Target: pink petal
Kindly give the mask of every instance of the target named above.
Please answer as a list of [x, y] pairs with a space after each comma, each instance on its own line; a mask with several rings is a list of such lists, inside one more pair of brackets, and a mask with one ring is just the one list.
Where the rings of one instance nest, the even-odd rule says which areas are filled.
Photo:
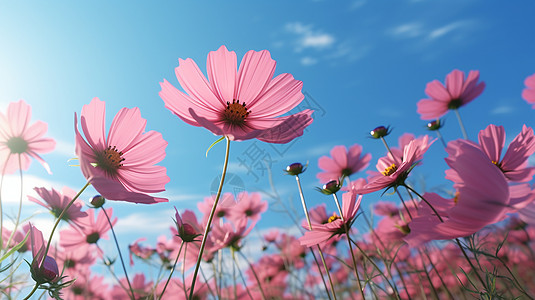
[[258, 52], [251, 50], [244, 55], [239, 68], [237, 89], [235, 94], [239, 100], [246, 103], [246, 104], [251, 103], [261, 94], [268, 85], [274, 74], [276, 63], [271, 57], [269, 51], [265, 50]]
[[[139, 166], [131, 169], [127, 168], [121, 168], [119, 174], [119, 178], [133, 191], [144, 193], [156, 193], [165, 191], [165, 185], [171, 180], [166, 174], [166, 168], [162, 166], [152, 165], [154, 166], [147, 166], [143, 167]], [[148, 177], [151, 180], [147, 180]]]
[[435, 100], [437, 100], [441, 102], [448, 102], [452, 100], [452, 98], [450, 94], [447, 89], [443, 86], [441, 82], [437, 80], [434, 80], [426, 85], [425, 93], [430, 97]]
[[478, 136], [480, 145], [482, 149], [489, 158], [492, 161], [497, 163], [500, 162], [501, 156], [501, 152], [504, 146], [505, 142], [505, 131], [503, 126], [498, 126], [491, 124], [485, 129], [481, 131]]
[[189, 58], [185, 60], [179, 59], [179, 66], [175, 70], [176, 76], [182, 87], [190, 97], [195, 106], [204, 107], [213, 111], [217, 111], [225, 107], [226, 107], [226, 102], [216, 96], [209, 83], [194, 61]]
[[308, 109], [303, 111], [296, 114], [285, 117], [280, 117], [285, 121], [275, 127], [265, 130], [257, 137], [259, 140], [270, 143], [287, 143], [300, 136], [303, 134], [305, 128], [311, 124], [313, 120], [311, 116], [313, 111]]
[[438, 101], [431, 99], [421, 99], [417, 104], [417, 111], [421, 116], [421, 120], [426, 120], [437, 119], [444, 115], [448, 110], [448, 104], [444, 102]]
[[452, 99], [459, 99], [461, 95], [463, 86], [464, 76], [464, 72], [461, 71], [456, 69], [457, 70], [454, 70], [446, 76], [446, 86]]
[[160, 198], [152, 197], [146, 194], [128, 191], [118, 182], [107, 178], [100, 177], [96, 177], [91, 179], [91, 183], [100, 194], [105, 198], [109, 200], [113, 200], [130, 202], [148, 204], [152, 204], [160, 202], [168, 202], [168, 200], [164, 198]]
[[124, 150], [123, 156], [125, 159], [122, 166], [127, 167], [139, 165], [153, 165], [163, 160], [166, 154], [165, 149], [168, 144], [162, 137], [161, 133], [154, 131], [150, 131], [138, 137], [131, 147]]
[[253, 118], [258, 117], [275, 117], [284, 114], [297, 106], [305, 98], [301, 91], [303, 85], [301, 81], [295, 80], [291, 74], [286, 73], [279, 75], [272, 80], [270, 82], [265, 91], [256, 99], [252, 103], [248, 103], [248, 107], [251, 112], [249, 117]]
[[136, 138], [142, 134], [145, 129], [146, 124], [146, 120], [142, 118], [138, 107], [134, 108], [135, 109], [122, 108], [115, 116], [110, 127], [106, 144], [113, 147], [113, 146], [117, 147], [118, 151], [125, 152], [131, 147], [132, 142], [136, 140]]
[[18, 102], [14, 103], [10, 103], [7, 110], [7, 117], [10, 121], [10, 125], [9, 127], [11, 132], [11, 136], [20, 136], [26, 129], [31, 118], [31, 107], [22, 100]]
[[89, 105], [84, 105], [82, 109], [81, 116], [81, 124], [85, 137], [90, 145], [94, 148], [99, 150], [105, 148], [105, 102], [101, 101], [96, 97], [92, 99]]
[[208, 54], [207, 63], [207, 72], [211, 87], [218, 97], [225, 105], [227, 101], [231, 103], [234, 98], [235, 86], [237, 72], [237, 60], [235, 51], [229, 52], [225, 46], [221, 46], [217, 51], [213, 51]]

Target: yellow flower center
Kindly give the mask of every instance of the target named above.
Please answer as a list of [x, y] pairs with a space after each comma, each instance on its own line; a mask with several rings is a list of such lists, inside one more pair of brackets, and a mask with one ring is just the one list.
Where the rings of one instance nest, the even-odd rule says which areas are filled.
[[328, 223], [331, 223], [338, 219], [342, 219], [340, 217], [335, 214], [337, 213], [333, 213], [333, 214], [330, 218], [329, 216]]
[[453, 199], [455, 204], [459, 203], [458, 202], [459, 194], [458, 190], [455, 194], [454, 198]]
[[393, 174], [397, 169], [397, 166], [394, 164], [392, 164], [392, 165], [386, 168], [382, 173], [384, 176], [389, 176]]
[[241, 105], [238, 100], [234, 99], [231, 103], [227, 101], [227, 106], [223, 112], [222, 116], [222, 120], [232, 125], [241, 126], [244, 124], [246, 119], [250, 112], [247, 109], [244, 101]]

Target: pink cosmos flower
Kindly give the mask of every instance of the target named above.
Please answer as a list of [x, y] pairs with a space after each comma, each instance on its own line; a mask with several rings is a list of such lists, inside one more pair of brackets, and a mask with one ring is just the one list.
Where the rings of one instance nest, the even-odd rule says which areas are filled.
[[236, 220], [243, 218], [244, 216], [251, 219], [253, 222], [257, 222], [260, 218], [262, 213], [266, 211], [268, 206], [267, 202], [261, 200], [261, 193], [252, 193], [242, 192], [237, 195], [238, 201], [231, 209], [229, 218]]
[[[181, 217], [178, 211], [175, 206], [176, 215], [175, 213], [177, 232], [176, 234], [182, 241], [187, 242], [200, 241], [199, 237], [203, 235], [203, 227], [197, 220], [197, 218], [194, 212], [190, 210], [185, 210]], [[174, 231], [174, 228], [171, 229]]]
[[518, 182], [525, 182], [530, 181], [535, 173], [535, 167], [528, 167], [528, 159], [535, 151], [535, 137], [532, 129], [523, 125], [522, 131], [515, 138], [510, 144], [502, 160], [501, 153], [505, 143], [505, 131], [503, 126], [497, 126], [492, 124], [479, 133], [479, 143], [483, 151], [494, 164], [498, 166], [508, 180]]
[[251, 223], [247, 228], [248, 221], [246, 217], [238, 220], [224, 223], [220, 224], [215, 224], [212, 228], [212, 233], [209, 237], [213, 242], [214, 245], [211, 251], [215, 251], [227, 247], [231, 247], [238, 250], [242, 247], [241, 242], [245, 236], [247, 236], [254, 227], [256, 222]]
[[[228, 218], [230, 215], [233, 208], [236, 204], [235, 198], [234, 198], [233, 194], [229, 193], [224, 193], [221, 197], [216, 208], [214, 216], [215, 220], [225, 217]], [[197, 206], [200, 212], [203, 213], [203, 222], [207, 222], [210, 213], [213, 205], [215, 201], [216, 195], [212, 195], [211, 197], [205, 197], [204, 201], [197, 204]]]
[[330, 152], [332, 158], [325, 156], [320, 157], [318, 161], [318, 167], [325, 172], [318, 173], [317, 178], [322, 182], [328, 182], [332, 180], [337, 180], [343, 177], [347, 177], [364, 169], [368, 166], [371, 159], [371, 154], [368, 153], [364, 155], [362, 153], [362, 145], [356, 144], [351, 146], [349, 152], [345, 146], [335, 146]]
[[300, 237], [299, 240], [302, 245], [309, 247], [319, 244], [321, 246], [325, 244], [330, 238], [346, 233], [346, 226], [349, 231], [355, 219], [362, 199], [362, 194], [357, 198], [357, 192], [352, 191], [342, 194], [342, 207], [343, 219], [335, 214], [329, 219], [328, 223], [319, 225], [314, 225], [312, 230], [305, 232], [304, 236]]
[[533, 108], [535, 108], [535, 74], [532, 75], [526, 78], [524, 82], [526, 87], [522, 92], [522, 96], [529, 104], [533, 104]]
[[[42, 206], [50, 210], [53, 215], [57, 218], [61, 213], [66, 206], [71, 202], [73, 197], [75, 197], [76, 193], [75, 191], [67, 187], [63, 187], [61, 193], [52, 188], [51, 190], [44, 188], [35, 187], [34, 190], [45, 201], [43, 202], [31, 196], [27, 196], [29, 200]], [[83, 202], [79, 200], [76, 200], [63, 215], [62, 220], [68, 221], [75, 220], [81, 217], [87, 216], [87, 213], [81, 211]]]
[[305, 128], [312, 123], [311, 110], [305, 110], [293, 115], [280, 117], [298, 105], [305, 98], [301, 92], [302, 82], [294, 79], [292, 75], [285, 73], [273, 78], [276, 62], [271, 59], [269, 51], [265, 50], [259, 52], [251, 51], [247, 52], [242, 60], [239, 70], [237, 72], [237, 60], [235, 52], [229, 52], [225, 46], [221, 46], [217, 51], [209, 52], [207, 60], [208, 81], [204, 76], [194, 61], [189, 58], [185, 60], [179, 59], [179, 65], [175, 70], [179, 82], [186, 93], [179, 91], [166, 80], [160, 84], [162, 89], [159, 94], [165, 103], [166, 107], [188, 124], [205, 127], [216, 135], [224, 136], [236, 141], [256, 138], [269, 143], [286, 143], [302, 135]]
[[153, 197], [146, 194], [165, 191], [165, 184], [169, 182], [165, 167], [155, 165], [165, 157], [165, 150], [167, 143], [158, 132], [152, 131], [144, 133], [146, 122], [141, 116], [138, 108], [131, 109], [122, 108], [113, 119], [107, 138], [105, 134], [105, 103], [97, 98], [94, 98], [89, 105], [83, 107], [80, 121], [86, 140], [82, 136], [78, 131], [77, 118], [75, 114], [76, 152], [80, 161], [80, 166], [84, 175], [105, 199], [148, 204], [168, 201], [167, 199]]
[[56, 142], [52, 139], [43, 137], [47, 130], [47, 124], [43, 122], [38, 121], [30, 125], [31, 113], [31, 107], [22, 100], [15, 102], [10, 103], [7, 109], [7, 114], [0, 112], [0, 169], [4, 170], [2, 174], [10, 174], [19, 169], [19, 160], [18, 156], [20, 155], [20, 166], [23, 170], [27, 170], [30, 165], [32, 157], [39, 161], [50, 175], [51, 173], [48, 164], [40, 157], [38, 153], [46, 153], [54, 150]]
[[[94, 210], [92, 208], [88, 213], [87, 217], [77, 219], [75, 225], [68, 229], [62, 230], [60, 233], [60, 245], [70, 251], [76, 248], [76, 251], [88, 252], [97, 250], [96, 243], [102, 238], [107, 239], [107, 233], [111, 227], [107, 220], [103, 210], [100, 211], [95, 222]], [[113, 219], [112, 217], [113, 209], [109, 207], [106, 211], [113, 225], [117, 222], [117, 218]]]
[[479, 78], [479, 71], [470, 71], [466, 79], [464, 73], [459, 70], [454, 70], [446, 76], [446, 86], [442, 85], [437, 79], [427, 84], [425, 92], [430, 98], [420, 100], [417, 104], [417, 110], [423, 120], [437, 119], [444, 115], [450, 109], [456, 109], [470, 102], [482, 93], [485, 87], [485, 82], [478, 82]]
[[[29, 232], [30, 228], [30, 225], [31, 224], [27, 223], [23, 225], [21, 230], [19, 230], [14, 233], [9, 245], [6, 245], [12, 232], [11, 230], [4, 228], [2, 230], [2, 239], [3, 247], [6, 248], [10, 248], [15, 246], [24, 240], [25, 236]], [[18, 252], [23, 253], [29, 250], [28, 243], [27, 241], [25, 244], [21, 246], [22, 247], [18, 249]]]
[[453, 181], [458, 193], [454, 199], [445, 199], [434, 193], [427, 193], [423, 195], [443, 220], [442, 222], [425, 202], [420, 203], [418, 212], [419, 216], [415, 218], [409, 223], [410, 233], [405, 239], [412, 247], [431, 240], [451, 239], [470, 235], [487, 226], [503, 219], [503, 214], [507, 211], [510, 199], [509, 188], [503, 173], [493, 164], [489, 161], [487, 156], [473, 143], [463, 140], [457, 140], [449, 143], [446, 149], [449, 155], [445, 162], [452, 168], [446, 171], [446, 178]]
[[356, 188], [355, 191], [360, 194], [365, 194], [377, 191], [383, 189], [397, 186], [403, 183], [414, 166], [418, 164], [429, 147], [434, 141], [429, 142], [429, 136], [426, 135], [421, 138], [415, 139], [411, 141], [404, 147], [403, 151], [402, 160], [399, 165], [394, 161], [390, 155], [379, 159], [376, 167], [379, 172], [369, 171], [368, 183], [364, 187]]
[[40, 231], [29, 223], [30, 231], [30, 239], [31, 243], [32, 253], [33, 260], [31, 264], [31, 273], [32, 277], [36, 282], [40, 284], [54, 281], [59, 275], [59, 270], [55, 259], [48, 255], [45, 257], [46, 244], [43, 237], [42, 232]]
[[156, 251], [155, 249], [149, 246], [143, 246], [139, 244], [142, 241], [146, 240], [146, 238], [140, 238], [137, 240], [133, 242], [135, 243], [130, 244], [128, 247], [130, 255], [130, 265], [132, 266], [134, 265], [133, 256], [134, 255], [144, 260], [146, 260], [152, 256]]

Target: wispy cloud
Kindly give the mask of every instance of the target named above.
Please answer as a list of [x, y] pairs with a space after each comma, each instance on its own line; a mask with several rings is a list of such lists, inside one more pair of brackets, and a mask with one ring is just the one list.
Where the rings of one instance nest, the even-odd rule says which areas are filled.
[[312, 57], [308, 56], [301, 58], [301, 64], [305, 66], [308, 66], [316, 64], [318, 60]]
[[503, 106], [498, 106], [493, 109], [492, 109], [490, 113], [493, 115], [500, 115], [509, 114], [513, 112], [515, 107], [507, 105], [501, 105]]
[[402, 24], [390, 29], [389, 34], [395, 37], [400, 38], [415, 38], [423, 35], [424, 34], [423, 25], [422, 23], [416, 22], [412, 22], [410, 23]]
[[473, 20], [458, 20], [447, 24], [443, 24], [438, 26], [428, 25], [423, 22], [414, 21], [395, 26], [387, 30], [387, 34], [398, 39], [418, 39], [423, 43], [429, 43], [444, 36], [451, 35], [453, 39], [460, 39], [467, 35], [467, 32], [471, 32], [478, 29], [479, 27], [477, 22]]
[[150, 236], [159, 235], [168, 231], [169, 228], [174, 225], [172, 218], [175, 214], [174, 210], [155, 211], [144, 213], [134, 213], [124, 217], [119, 218], [117, 224], [114, 228], [116, 232], [124, 234], [133, 233], [137, 235], [144, 235]]
[[435, 39], [439, 38], [443, 36], [456, 30], [469, 27], [473, 22], [467, 20], [465, 21], [457, 21], [440, 27], [433, 30], [428, 33], [427, 37], [432, 40]]
[[318, 50], [324, 49], [330, 47], [334, 44], [336, 40], [334, 36], [328, 33], [324, 32], [320, 30], [315, 30], [312, 25], [305, 25], [300, 22], [293, 22], [285, 25], [285, 30], [297, 36], [295, 43], [295, 51], [299, 52], [307, 48], [320, 49]]

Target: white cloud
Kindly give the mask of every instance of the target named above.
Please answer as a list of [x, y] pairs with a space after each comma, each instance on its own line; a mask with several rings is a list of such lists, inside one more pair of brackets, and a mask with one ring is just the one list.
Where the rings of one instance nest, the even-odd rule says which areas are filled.
[[134, 213], [124, 217], [119, 218], [114, 229], [118, 235], [121, 234], [134, 233], [137, 235], [157, 236], [168, 231], [170, 227], [174, 225], [173, 220], [175, 214], [174, 210], [164, 210], [164, 211], [141, 213]]
[[74, 158], [76, 157], [75, 150], [75, 145], [74, 143], [56, 139], [56, 146], [54, 152], [60, 154], [69, 158]]
[[336, 40], [334, 36], [330, 34], [323, 32], [320, 30], [314, 30], [312, 25], [305, 25], [299, 22], [294, 22], [286, 24], [285, 29], [289, 32], [297, 35], [297, 39], [295, 43], [295, 51], [299, 52], [307, 48], [320, 49], [318, 50], [324, 49], [330, 47], [334, 44]]
[[[58, 182], [52, 181], [42, 178], [31, 175], [23, 175], [23, 201], [27, 203], [27, 196], [30, 195], [34, 197], [38, 198], [37, 194], [32, 188], [37, 187], [54, 188], [60, 190], [62, 189], [64, 185]], [[18, 203], [20, 198], [20, 177], [17, 175], [5, 175], [2, 190], [2, 203]]]
[[305, 66], [309, 66], [313, 65], [317, 63], [317, 59], [316, 59], [312, 57], [306, 56], [301, 59], [301, 64]]
[[408, 23], [397, 26], [391, 29], [389, 32], [392, 35], [399, 38], [414, 38], [422, 35], [424, 30], [423, 31], [423, 26], [421, 23], [415, 22], [410, 22], [412, 23]]
[[501, 105], [503, 106], [494, 107], [496, 108], [492, 109], [490, 113], [493, 115], [508, 114], [512, 113], [514, 110], [515, 109], [511, 106], [505, 105]]
[[457, 21], [452, 23], [451, 23], [433, 30], [428, 34], [428, 38], [430, 39], [434, 39], [439, 38], [457, 29], [465, 27], [471, 23], [472, 22], [466, 21]]

